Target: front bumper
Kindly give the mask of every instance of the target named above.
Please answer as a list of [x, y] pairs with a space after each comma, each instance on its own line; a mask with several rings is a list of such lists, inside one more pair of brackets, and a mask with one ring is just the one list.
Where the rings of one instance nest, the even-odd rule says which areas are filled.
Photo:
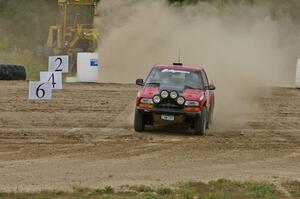
[[161, 108], [157, 108], [157, 107], [150, 109], [144, 109], [137, 107], [137, 110], [140, 112], [147, 114], [168, 114], [177, 116], [182, 115], [188, 117], [195, 117], [200, 116], [201, 113], [200, 112], [186, 111], [182, 109], [177, 109]]

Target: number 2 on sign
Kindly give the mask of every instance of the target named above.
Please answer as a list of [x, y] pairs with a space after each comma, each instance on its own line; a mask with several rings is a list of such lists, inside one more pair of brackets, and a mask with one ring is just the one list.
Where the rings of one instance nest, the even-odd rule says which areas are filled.
[[55, 61], [55, 63], [58, 62], [59, 63], [58, 66], [55, 71], [58, 72], [62, 72], [63, 70], [62, 66], [61, 68], [63, 62], [62, 58], [58, 57]]
[[49, 58], [48, 67], [48, 71], [51, 72], [59, 72], [68, 73], [69, 69], [68, 70], [69, 64], [69, 57], [66, 55], [62, 55], [60, 56], [50, 56]]

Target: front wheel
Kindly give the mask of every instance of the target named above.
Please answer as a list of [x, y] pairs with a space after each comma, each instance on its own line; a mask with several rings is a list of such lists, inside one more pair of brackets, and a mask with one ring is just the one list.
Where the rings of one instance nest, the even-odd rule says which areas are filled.
[[135, 110], [134, 123], [134, 128], [136, 132], [143, 132], [145, 128], [144, 116], [143, 113], [139, 112], [141, 111]]
[[200, 115], [199, 115], [195, 118], [194, 125], [194, 131], [196, 135], [201, 135], [202, 137], [205, 133], [207, 121], [207, 112], [206, 107], [203, 107], [201, 111]]

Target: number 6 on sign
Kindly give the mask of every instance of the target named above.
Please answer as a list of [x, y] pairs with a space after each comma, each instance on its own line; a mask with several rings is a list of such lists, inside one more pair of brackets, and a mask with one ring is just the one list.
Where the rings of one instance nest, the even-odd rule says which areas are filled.
[[51, 100], [52, 94], [52, 90], [51, 88], [52, 86], [50, 82], [39, 82], [31, 81], [29, 85], [29, 100]]
[[60, 72], [41, 72], [40, 75], [40, 81], [43, 82], [50, 82], [52, 86], [52, 89], [62, 89], [62, 73]]
[[69, 57], [65, 55], [66, 56], [50, 56], [49, 59], [49, 64], [48, 71], [51, 72], [59, 72], [68, 73], [69, 71]]

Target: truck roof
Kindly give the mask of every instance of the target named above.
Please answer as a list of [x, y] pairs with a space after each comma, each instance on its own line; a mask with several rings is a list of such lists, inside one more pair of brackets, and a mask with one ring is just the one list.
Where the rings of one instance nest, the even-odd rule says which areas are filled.
[[194, 66], [188, 66], [172, 65], [161, 65], [157, 64], [159, 65], [154, 65], [154, 68], [165, 69], [173, 69], [178, 70], [193, 71], [200, 71], [204, 69], [202, 67]]

